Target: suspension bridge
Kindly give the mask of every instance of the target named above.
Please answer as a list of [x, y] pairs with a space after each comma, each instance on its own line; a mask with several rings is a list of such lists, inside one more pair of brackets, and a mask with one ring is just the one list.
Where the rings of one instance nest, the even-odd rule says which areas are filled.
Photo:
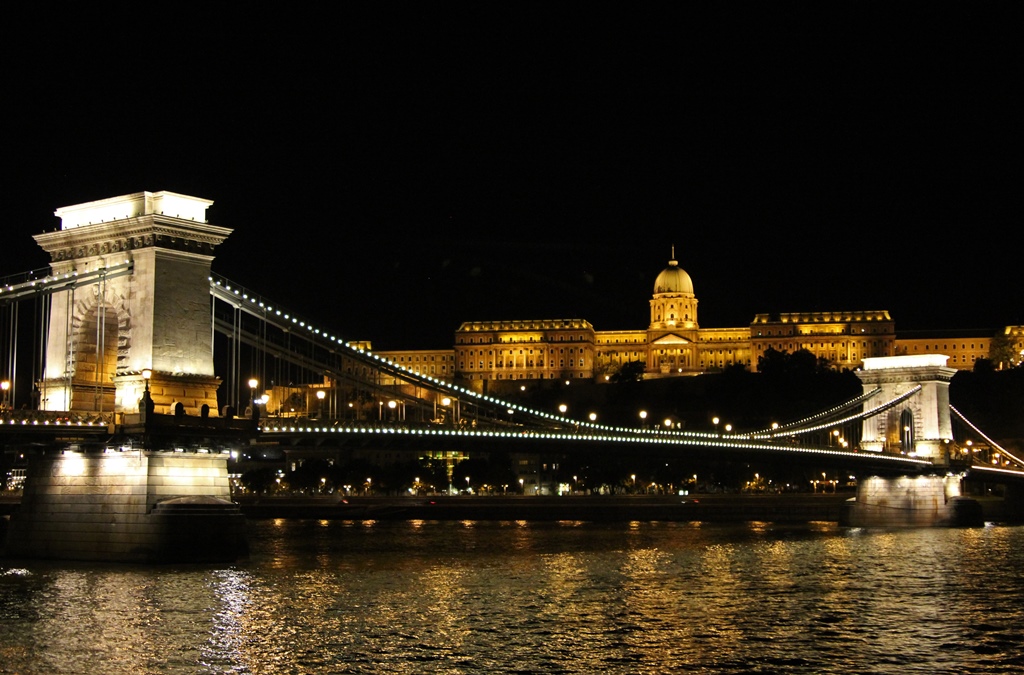
[[[655, 426], [618, 426], [542, 410], [490, 394], [471, 383], [431, 375], [390, 360], [212, 271], [215, 249], [231, 231], [205, 222], [208, 200], [165, 192], [135, 194], [59, 209], [62, 229], [35, 237], [51, 258], [50, 268], [9, 276], [0, 283], [4, 368], [0, 444], [36, 464], [27, 476], [23, 509], [10, 528], [16, 550], [29, 554], [86, 556], [162, 556], [196, 532], [186, 514], [205, 513], [208, 548], [225, 531], [238, 531], [225, 469], [228, 457], [253, 445], [304, 448], [306, 453], [349, 447], [385, 447], [408, 453], [509, 451], [547, 455], [606, 452], [680, 454], [706, 462], [772, 460], [834, 467], [860, 478], [857, 516], [865, 523], [940, 524], [949, 521], [966, 479], [1024, 485], [1024, 463], [949, 406], [948, 384], [954, 372], [940, 355], [867, 359], [860, 372], [864, 393], [839, 406], [767, 429], [694, 431]], [[127, 493], [115, 521], [130, 525], [114, 536], [104, 531], [110, 500]], [[300, 396], [302, 414], [284, 411], [284, 394]], [[68, 545], [71, 530], [84, 544]]]

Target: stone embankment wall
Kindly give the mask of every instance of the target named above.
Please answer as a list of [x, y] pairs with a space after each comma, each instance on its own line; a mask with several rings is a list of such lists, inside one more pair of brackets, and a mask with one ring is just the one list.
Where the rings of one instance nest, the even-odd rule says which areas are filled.
[[29, 464], [22, 501], [9, 523], [5, 551], [8, 556], [65, 559], [152, 562], [187, 560], [191, 561], [231, 559], [244, 552], [244, 517], [231, 500], [224, 455], [135, 451], [88, 454], [67, 451], [33, 458]]

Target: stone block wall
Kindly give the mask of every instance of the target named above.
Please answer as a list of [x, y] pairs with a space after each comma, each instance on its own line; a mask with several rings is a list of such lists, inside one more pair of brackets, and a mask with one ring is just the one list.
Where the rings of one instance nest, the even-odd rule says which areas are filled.
[[856, 499], [850, 503], [841, 523], [847, 526], [888, 528], [907, 527], [927, 527], [981, 524], [974, 522], [978, 512], [970, 507], [969, 500], [960, 496], [960, 479], [955, 476], [919, 476], [881, 477], [875, 476], [859, 480]]
[[[224, 455], [129, 451], [94, 454], [66, 452], [30, 459], [20, 510], [12, 516], [7, 535], [6, 554], [17, 557], [150, 562], [189, 560], [234, 559], [244, 540], [244, 517], [231, 501]], [[182, 544], [191, 540], [211, 542], [208, 550], [183, 550]], [[176, 502], [177, 509], [160, 509], [161, 502]]]

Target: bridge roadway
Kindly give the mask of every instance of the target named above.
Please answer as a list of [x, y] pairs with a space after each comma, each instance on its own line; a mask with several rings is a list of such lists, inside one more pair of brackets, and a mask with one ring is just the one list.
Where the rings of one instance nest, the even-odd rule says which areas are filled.
[[207, 418], [151, 414], [147, 425], [138, 414], [75, 416], [62, 413], [32, 411], [13, 417], [8, 412], [0, 423], [0, 444], [5, 450], [38, 451], [74, 446], [99, 451], [127, 447], [174, 451], [226, 452], [248, 448], [276, 449], [295, 457], [331, 456], [338, 451], [357, 450], [406, 451], [415, 455], [430, 451], [496, 452], [567, 456], [582, 454], [594, 457], [636, 454], [712, 464], [745, 462], [784, 463], [789, 465], [826, 466], [859, 475], [907, 475], [966, 469], [993, 482], [1024, 482], [1024, 472], [983, 466], [937, 466], [927, 460], [886, 453], [874, 453], [802, 445], [773, 443], [734, 435], [657, 430], [542, 430], [510, 427], [454, 429], [437, 424], [340, 422], [318, 426], [281, 420], [262, 420], [259, 426], [251, 419]]
[[683, 456], [688, 460], [707, 464], [743, 462], [783, 462], [793, 465], [827, 466], [861, 474], [898, 475], [932, 472], [935, 468], [930, 461], [898, 455], [861, 452], [819, 447], [774, 444], [741, 436], [707, 433], [621, 429], [597, 431], [582, 428], [578, 431], [540, 430], [523, 428], [457, 429], [436, 425], [351, 423], [342, 425], [302, 426], [278, 422], [265, 425], [257, 439], [262, 447], [275, 447], [294, 455], [306, 457], [341, 449], [373, 449], [417, 452], [438, 451], [533, 453], [544, 455], [576, 455], [584, 453], [590, 456], [636, 454], [677, 459]]

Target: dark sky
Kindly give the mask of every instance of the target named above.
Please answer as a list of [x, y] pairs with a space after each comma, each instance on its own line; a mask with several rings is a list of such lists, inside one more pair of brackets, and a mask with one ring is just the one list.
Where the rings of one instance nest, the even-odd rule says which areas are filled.
[[30, 235], [58, 227], [54, 208], [132, 192], [170, 190], [214, 200], [209, 221], [235, 230], [214, 261], [214, 270], [325, 325], [348, 339], [371, 339], [377, 348], [448, 347], [460, 321], [582, 317], [601, 330], [646, 327], [653, 282], [672, 252], [694, 280], [701, 326], [747, 326], [757, 312], [887, 309], [900, 329], [991, 328], [1024, 321], [1022, 275], [1022, 127], [1020, 11], [1014, 4], [852, 3], [719, 3], [698, 9], [665, 9], [673, 4], [513, 3], [342, 3], [329, 11], [176, 15], [166, 12], [48, 17], [9, 28], [4, 65], [6, 127], [2, 138], [6, 213], [0, 274], [10, 274], [47, 265]]

